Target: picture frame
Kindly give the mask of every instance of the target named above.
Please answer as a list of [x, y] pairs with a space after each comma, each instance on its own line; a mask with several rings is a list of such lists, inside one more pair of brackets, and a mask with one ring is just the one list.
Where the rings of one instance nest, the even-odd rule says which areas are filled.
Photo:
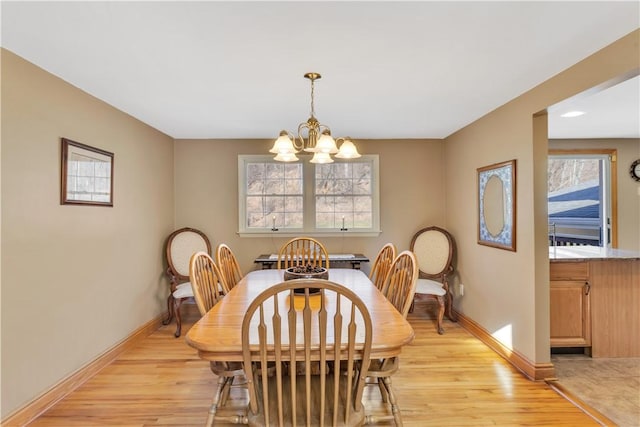
[[516, 159], [482, 167], [477, 169], [478, 191], [478, 244], [516, 252]]
[[113, 188], [114, 154], [110, 152], [83, 144], [66, 138], [61, 138], [61, 195], [60, 199], [61, 205], [84, 205], [113, 207]]

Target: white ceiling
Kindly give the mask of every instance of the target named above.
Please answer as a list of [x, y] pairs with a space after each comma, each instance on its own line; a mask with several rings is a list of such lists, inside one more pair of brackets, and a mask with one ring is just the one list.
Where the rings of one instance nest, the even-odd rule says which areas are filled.
[[[640, 76], [636, 76], [611, 87], [600, 91], [589, 91], [557, 104], [549, 108], [549, 134], [551, 138], [640, 138]], [[560, 115], [571, 111], [579, 111], [586, 114], [576, 117], [564, 118]]]
[[[301, 76], [308, 71], [320, 72], [324, 77], [315, 84], [315, 106], [317, 119], [331, 127], [333, 135], [357, 138], [444, 138], [640, 26], [640, 2], [550, 2], [204, 2], [1, 2], [3, 47], [174, 138], [273, 138], [282, 129], [294, 130], [309, 117], [310, 83]], [[629, 89], [619, 88], [635, 111], [637, 138], [639, 97], [637, 80]], [[568, 130], [552, 118], [552, 137], [571, 137]], [[613, 108], [608, 106], [583, 116], [585, 121]], [[614, 102], [605, 94], [597, 96], [599, 102]], [[610, 132], [603, 123], [597, 132]]]

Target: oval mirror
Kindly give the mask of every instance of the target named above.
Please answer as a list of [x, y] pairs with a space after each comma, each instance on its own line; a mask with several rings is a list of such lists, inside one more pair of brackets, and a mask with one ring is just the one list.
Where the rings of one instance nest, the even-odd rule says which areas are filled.
[[505, 207], [504, 186], [502, 180], [497, 176], [493, 174], [487, 181], [483, 197], [484, 213], [484, 219], [487, 230], [491, 236], [496, 237], [500, 235], [505, 225]]

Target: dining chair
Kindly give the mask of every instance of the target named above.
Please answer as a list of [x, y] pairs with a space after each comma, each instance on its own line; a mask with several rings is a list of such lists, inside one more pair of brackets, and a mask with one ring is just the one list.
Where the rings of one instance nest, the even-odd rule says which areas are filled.
[[437, 318], [437, 330], [440, 335], [444, 333], [442, 323], [445, 312], [448, 318], [453, 321], [457, 320], [452, 311], [452, 303], [453, 297], [449, 286], [448, 277], [454, 272], [453, 261], [455, 250], [455, 242], [451, 234], [446, 230], [436, 226], [431, 226], [420, 230], [414, 235], [411, 241], [410, 248], [414, 253], [418, 262], [419, 276], [416, 286], [416, 294], [426, 295], [437, 300], [439, 307]]
[[[221, 273], [214, 261], [207, 253], [201, 251], [192, 255], [189, 265], [189, 273], [190, 281], [196, 303], [201, 316], [207, 313], [215, 304], [219, 302], [228, 291]], [[213, 425], [214, 420], [219, 421], [233, 422], [238, 418], [234, 416], [219, 416], [218, 409], [226, 404], [229, 395], [230, 389], [234, 384], [234, 380], [245, 375], [241, 362], [226, 362], [210, 361], [210, 370], [219, 378], [214, 398], [209, 410], [207, 425]]]
[[185, 227], [174, 231], [168, 237], [165, 249], [166, 258], [168, 266], [166, 273], [168, 275], [170, 283], [170, 294], [167, 299], [168, 313], [167, 318], [162, 321], [164, 325], [168, 325], [175, 316], [176, 320], [176, 327], [175, 338], [181, 336], [181, 316], [180, 309], [183, 301], [187, 299], [193, 298], [193, 294], [191, 285], [189, 281], [189, 264], [192, 254], [201, 251], [211, 254], [211, 245], [209, 240], [205, 234], [201, 231], [190, 227]]
[[[300, 279], [280, 283], [260, 293], [250, 305], [243, 319], [242, 332], [243, 357], [249, 392], [248, 424], [258, 425], [362, 425], [364, 419], [363, 390], [368, 370], [372, 338], [372, 324], [369, 312], [365, 304], [353, 291], [336, 283], [320, 279]], [[269, 377], [262, 368], [271, 359], [275, 364], [275, 373]], [[331, 371], [329, 361], [334, 361], [337, 366], [346, 366], [347, 373]], [[320, 295], [310, 295], [310, 289], [320, 289]], [[296, 289], [304, 290], [304, 294], [293, 296]], [[296, 375], [296, 366], [301, 367], [300, 375]]]
[[[406, 319], [409, 309], [413, 301], [418, 275], [418, 266], [415, 256], [411, 251], [405, 250], [396, 256], [391, 264], [382, 286], [382, 293], [401, 314]], [[391, 406], [390, 415], [370, 415], [366, 416], [367, 425], [382, 421], [393, 420], [396, 426], [403, 426], [400, 410], [397, 403], [397, 399], [392, 386], [391, 376], [399, 369], [399, 357], [391, 357], [382, 359], [375, 359], [371, 361], [368, 377], [375, 381], [367, 384], [377, 384], [384, 402]]]
[[396, 246], [392, 243], [387, 243], [381, 248], [376, 257], [372, 266], [369, 276], [369, 278], [376, 287], [381, 290], [388, 272], [396, 256]]
[[328, 253], [323, 244], [317, 240], [310, 237], [296, 237], [285, 243], [279, 250], [277, 266], [278, 269], [286, 269], [290, 267], [302, 266], [307, 265], [329, 268], [329, 258]]
[[236, 257], [228, 245], [222, 243], [218, 245], [216, 252], [216, 263], [223, 277], [228, 291], [232, 290], [242, 278], [243, 276]]

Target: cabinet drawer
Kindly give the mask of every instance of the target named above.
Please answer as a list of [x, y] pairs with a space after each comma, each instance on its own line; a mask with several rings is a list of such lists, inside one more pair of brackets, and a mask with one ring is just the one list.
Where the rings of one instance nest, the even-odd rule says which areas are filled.
[[552, 262], [550, 265], [550, 280], [588, 280], [589, 274], [589, 266], [588, 262]]

